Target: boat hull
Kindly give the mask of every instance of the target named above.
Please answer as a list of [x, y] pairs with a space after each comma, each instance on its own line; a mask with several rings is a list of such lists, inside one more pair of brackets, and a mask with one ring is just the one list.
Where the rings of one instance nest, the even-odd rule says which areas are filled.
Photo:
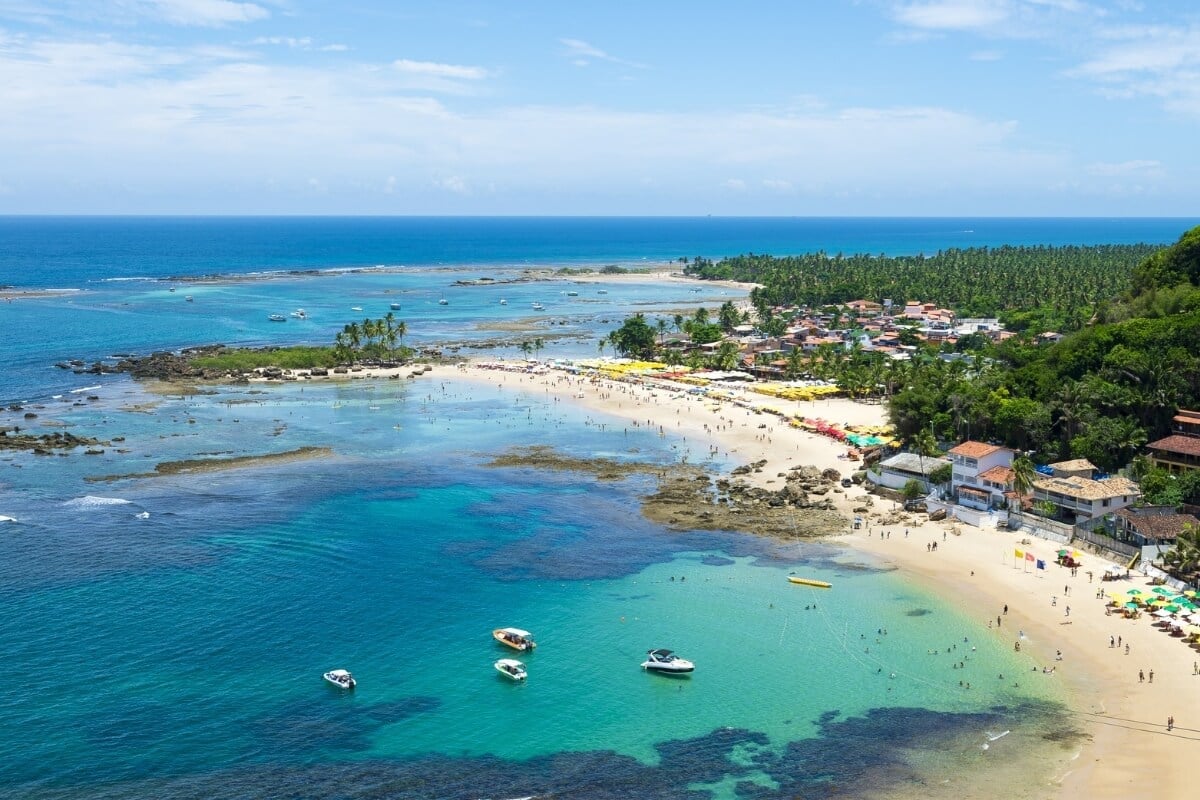
[[499, 674], [513, 681], [524, 681], [527, 677], [527, 672], [520, 662], [516, 662], [509, 659], [502, 659], [494, 663], [494, 667]]
[[644, 662], [641, 667], [648, 672], [655, 672], [660, 674], [673, 675], [684, 675], [694, 672], [694, 665], [683, 666], [677, 667], [649, 662]]

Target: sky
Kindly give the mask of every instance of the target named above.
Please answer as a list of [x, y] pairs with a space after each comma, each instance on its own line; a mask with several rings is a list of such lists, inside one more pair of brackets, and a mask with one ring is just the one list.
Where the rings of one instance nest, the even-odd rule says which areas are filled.
[[1187, 0], [940, 0], [547, 1], [371, 0], [0, 0], [0, 214], [808, 215], [812, 216], [1196, 216], [1200, 210], [1200, 4]]

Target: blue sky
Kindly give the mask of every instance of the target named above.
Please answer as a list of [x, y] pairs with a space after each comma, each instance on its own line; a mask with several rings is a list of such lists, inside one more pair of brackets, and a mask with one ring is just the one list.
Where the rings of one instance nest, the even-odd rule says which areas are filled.
[[263, 0], [0, 0], [0, 213], [965, 215], [1196, 216], [1200, 211], [1200, 5], [1166, 0], [826, 0], [791, 2], [457, 2]]

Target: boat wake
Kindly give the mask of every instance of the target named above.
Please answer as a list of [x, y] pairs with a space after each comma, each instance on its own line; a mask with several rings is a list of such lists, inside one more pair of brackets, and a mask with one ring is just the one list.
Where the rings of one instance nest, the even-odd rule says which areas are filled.
[[87, 508], [129, 504], [133, 501], [121, 498], [104, 497], [87, 495], [83, 497], [73, 499], [65, 502], [63, 505], [70, 507], [76, 507]]

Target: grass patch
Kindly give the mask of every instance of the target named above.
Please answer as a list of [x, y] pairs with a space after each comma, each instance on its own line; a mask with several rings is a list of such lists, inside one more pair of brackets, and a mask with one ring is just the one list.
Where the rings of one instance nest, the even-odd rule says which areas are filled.
[[248, 371], [263, 367], [277, 367], [283, 369], [301, 369], [317, 367], [331, 368], [337, 365], [333, 347], [298, 346], [266, 350], [258, 349], [230, 350], [214, 355], [208, 355], [195, 358], [192, 364], [203, 369], [238, 371]]

